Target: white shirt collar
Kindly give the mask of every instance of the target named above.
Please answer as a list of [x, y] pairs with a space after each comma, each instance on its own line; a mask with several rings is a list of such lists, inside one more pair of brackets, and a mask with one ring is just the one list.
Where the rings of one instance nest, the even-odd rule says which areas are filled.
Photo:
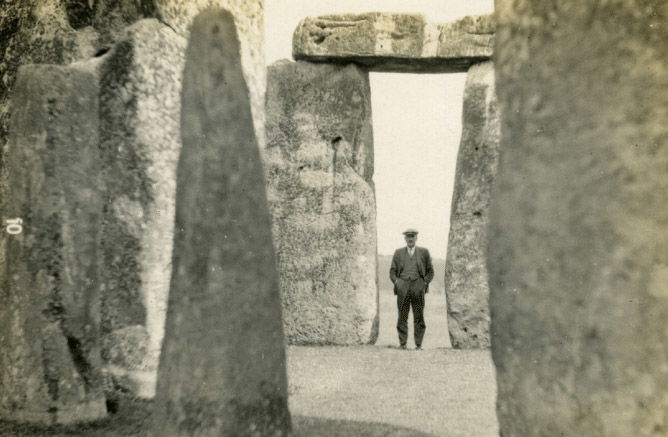
[[412, 257], [415, 251], [416, 246], [413, 246], [413, 248], [411, 248], [407, 246], [406, 247], [410, 256]]

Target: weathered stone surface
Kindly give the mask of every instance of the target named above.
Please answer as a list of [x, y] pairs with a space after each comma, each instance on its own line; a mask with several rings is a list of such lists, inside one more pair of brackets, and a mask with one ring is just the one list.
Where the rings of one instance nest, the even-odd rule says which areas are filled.
[[251, 95], [251, 106], [256, 134], [260, 147], [264, 149], [265, 139], [265, 113], [264, 109], [266, 80], [266, 71], [264, 55], [264, 0], [153, 0], [157, 12], [163, 21], [169, 25], [182, 36], [187, 37], [189, 28], [194, 17], [202, 10], [211, 6], [224, 8], [231, 12], [235, 19], [235, 24], [238, 30], [241, 50], [241, 60], [245, 79], [249, 87]]
[[[87, 58], [95, 54], [97, 43], [97, 35], [90, 27], [77, 32], [69, 25], [65, 11], [59, 1], [55, 0], [47, 2], [38, 0], [27, 0], [19, 2], [0, 2], [0, 170], [7, 167], [6, 157], [7, 137], [9, 129], [10, 111], [10, 93], [13, 88], [19, 66], [32, 63], [64, 64]], [[4, 202], [8, 195], [6, 189], [8, 185], [6, 170], [0, 172], [0, 212], [6, 208]], [[6, 248], [4, 235], [0, 240], [0, 264], [5, 262]]]
[[271, 66], [268, 73], [267, 123], [268, 145], [265, 156], [268, 173], [268, 193], [273, 216], [275, 244], [278, 256], [285, 333], [291, 344], [358, 344], [373, 343], [377, 337], [378, 319], [378, 292], [376, 280], [376, 248], [375, 203], [373, 183], [373, 156], [370, 91], [368, 73], [355, 65], [341, 66], [282, 61]]
[[495, 61], [502, 127], [500, 163], [491, 205], [489, 256], [492, 322], [492, 352], [497, 371], [498, 395], [497, 408], [502, 436], [662, 436], [668, 434], [668, 235], [668, 123], [668, 43], [668, 4], [662, 1], [593, 1], [551, 3], [520, 0], [504, 0], [496, 2], [499, 24]]
[[492, 15], [468, 16], [452, 23], [440, 24], [427, 22], [422, 15], [381, 13], [375, 12], [363, 14], [330, 15], [302, 20], [295, 31], [293, 38], [293, 57], [298, 60], [344, 63], [354, 62], [378, 71], [420, 71], [441, 72], [464, 71], [472, 64], [487, 60], [491, 57], [494, 37], [494, 23]]
[[290, 419], [287, 407], [287, 384], [279, 291], [261, 158], [253, 128], [248, 89], [242, 74], [237, 36], [232, 15], [223, 10], [209, 9], [195, 19], [187, 51], [182, 98], [182, 124], [183, 148], [179, 160], [177, 181], [176, 232], [173, 256], [174, 271], [171, 283], [165, 338], [159, 372], [153, 427], [154, 436], [177, 435], [281, 436], [289, 433]]
[[500, 124], [494, 85], [494, 71], [492, 61], [473, 65], [468, 73], [464, 96], [462, 136], [458, 156], [451, 210], [449, 238], [445, 271], [445, 284], [448, 312], [448, 328], [452, 346], [456, 348], [484, 348], [490, 346], [489, 323], [489, 293], [486, 257], [487, 245], [487, 227], [489, 219], [488, 209], [492, 185], [497, 171], [500, 134]]
[[[171, 250], [173, 242], [176, 165], [181, 145], [180, 130], [180, 95], [185, 39], [155, 19], [140, 20], [127, 28], [119, 42], [104, 58], [101, 68], [100, 116], [101, 130], [101, 148], [108, 188], [105, 201], [105, 217], [103, 233], [106, 290], [102, 300], [102, 326], [104, 338], [103, 354], [112, 375], [135, 383], [130, 389], [140, 395], [150, 397], [154, 394], [159, 353], [164, 330], [164, 322], [171, 269]], [[131, 355], [122, 359], [123, 350]], [[139, 352], [144, 351], [145, 355], [139, 359]]]
[[107, 415], [102, 385], [99, 343], [100, 248], [99, 233], [101, 221], [103, 182], [99, 172], [98, 125], [96, 114], [98, 109], [98, 88], [95, 74], [82, 68], [51, 66], [25, 66], [20, 69], [14, 95], [10, 142], [7, 149], [7, 194], [2, 221], [22, 219], [22, 231], [17, 226], [4, 228], [8, 256], [0, 266], [0, 298], [2, 305], [0, 318], [0, 418], [20, 421], [49, 423], [66, 423], [98, 419]]
[[85, 2], [77, 0], [23, 0], [0, 2], [0, 115], [0, 151], [4, 150], [8, 130], [9, 112], [9, 98], [19, 66], [32, 63], [65, 64], [90, 58], [100, 50], [108, 46], [114, 34], [126, 25], [151, 12], [145, 1], [138, 5], [135, 0], [97, 0], [93, 2]]
[[[146, 397], [153, 394], [164, 312], [172, 239], [176, 148], [180, 142], [178, 119], [180, 80], [187, 29], [195, 13], [210, 3], [225, 3], [234, 13], [240, 32], [244, 73], [250, 85], [256, 134], [262, 144], [264, 140], [264, 110], [265, 72], [262, 46], [263, 24], [262, 2], [237, 0], [219, 1], [152, 0], [139, 2], [134, 0], [98, 0], [91, 2], [68, 0], [27, 0], [0, 4], [0, 149], [0, 167], [6, 167], [3, 153], [7, 128], [9, 94], [18, 66], [30, 62], [64, 64], [102, 54], [106, 49], [112, 49], [104, 57], [101, 110], [101, 139], [106, 172], [111, 175], [104, 234], [108, 272], [103, 305], [104, 357], [112, 374], [132, 383], [131, 389]], [[143, 17], [159, 17], [165, 26], [148, 20], [125, 31], [125, 25]], [[0, 264], [5, 258], [5, 235], [0, 238]], [[5, 179], [0, 179], [0, 211], [4, 199]], [[146, 351], [146, 356], [138, 362], [139, 351]], [[7, 172], [0, 172], [0, 178], [5, 178]]]
[[219, 4], [232, 10], [240, 30], [242, 45], [242, 61], [245, 67], [245, 74], [251, 86], [254, 117], [258, 134], [263, 134], [265, 78], [263, 50], [263, 2], [259, 0], [252, 1], [238, 0], [103, 0], [88, 1], [74, 0], [22, 0], [0, 2], [0, 121], [0, 150], [4, 148], [9, 118], [9, 95], [14, 83], [16, 71], [20, 65], [35, 63], [66, 64], [85, 59], [111, 47], [122, 34], [124, 27], [143, 18], [160, 18], [185, 38], [187, 27], [196, 13], [210, 4]]
[[9, 118], [8, 96], [13, 86], [18, 67], [24, 64], [39, 63], [63, 64], [91, 57], [98, 48], [98, 36], [93, 28], [88, 27], [78, 31], [71, 25], [67, 11], [60, 0], [26, 0], [19, 2], [3, 2], [0, 6], [0, 71], [2, 75], [0, 82], [0, 113], [2, 120], [2, 142], [5, 142]]
[[[24, 0], [4, 2], [0, 3], [0, 99], [0, 172], [0, 211], [5, 211], [4, 200], [8, 197], [5, 191], [8, 186], [7, 178], [6, 143], [9, 128], [11, 91], [14, 87], [16, 72], [21, 65], [33, 63], [66, 64], [87, 59], [106, 50], [126, 24], [153, 13], [149, 2], [137, 2], [133, 0], [97, 0], [93, 2], [86, 2], [75, 0]], [[0, 265], [6, 261], [6, 239], [4, 235], [0, 239]]]

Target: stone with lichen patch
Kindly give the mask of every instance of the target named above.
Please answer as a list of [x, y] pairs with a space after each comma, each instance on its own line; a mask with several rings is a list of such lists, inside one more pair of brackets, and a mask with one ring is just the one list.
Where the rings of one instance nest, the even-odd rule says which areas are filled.
[[[163, 333], [171, 264], [171, 247], [173, 239], [176, 167], [180, 146], [180, 89], [186, 39], [155, 19], [139, 21], [125, 29], [115, 47], [102, 58], [100, 84], [100, 141], [107, 187], [105, 217], [102, 236], [105, 261], [104, 283], [106, 288], [101, 307], [105, 357], [113, 355], [117, 372], [131, 362], [125, 369], [130, 380], [136, 371], [138, 395], [152, 397]], [[133, 348], [134, 337], [126, 335], [128, 327], [143, 326], [149, 342], [142, 349]], [[124, 351], [132, 354], [124, 360], [117, 356]], [[139, 350], [145, 353], [140, 363], [136, 363]], [[148, 380], [144, 378], [146, 371], [155, 376]]]
[[367, 72], [353, 65], [337, 66], [306, 63], [279, 62], [269, 68], [267, 111], [268, 148], [264, 153], [268, 176], [268, 191], [274, 224], [274, 236], [278, 256], [285, 333], [291, 344], [364, 344], [374, 342], [377, 335], [378, 297], [376, 278], [376, 240], [374, 191], [372, 181], [373, 167], [370, 92]]
[[101, 252], [99, 239], [104, 183], [100, 170], [97, 117], [89, 117], [98, 111], [98, 84], [93, 64], [70, 67], [34, 65], [20, 68], [13, 98], [13, 114], [6, 166], [8, 195], [3, 216], [22, 220], [22, 233], [4, 234], [9, 257], [0, 267], [2, 310], [0, 314], [0, 414], [1, 419], [50, 424], [97, 420], [106, 416], [99, 343], [99, 313]]
[[[18, 69], [22, 65], [42, 63], [63, 65], [88, 59], [107, 48], [117, 33], [127, 25], [144, 16], [152, 16], [152, 11], [147, 2], [141, 2], [140, 6], [136, 0], [96, 0], [95, 2], [75, 0], [24, 0], [20, 1], [2, 1], [0, 5], [0, 165], [5, 166], [4, 156], [11, 112], [10, 100]], [[3, 192], [6, 186], [5, 180], [0, 180], [0, 210], [2, 210]], [[0, 263], [4, 257], [4, 241], [0, 238]]]
[[492, 188], [498, 166], [500, 127], [498, 107], [494, 86], [494, 71], [492, 61], [472, 66], [468, 73], [464, 93], [462, 137], [457, 159], [457, 164], [451, 210], [450, 227], [445, 273], [445, 289], [447, 297], [449, 335], [453, 348], [484, 348], [490, 346], [489, 322], [490, 324], [488, 278], [486, 257], [487, 249], [487, 226], [489, 219], [489, 205]]

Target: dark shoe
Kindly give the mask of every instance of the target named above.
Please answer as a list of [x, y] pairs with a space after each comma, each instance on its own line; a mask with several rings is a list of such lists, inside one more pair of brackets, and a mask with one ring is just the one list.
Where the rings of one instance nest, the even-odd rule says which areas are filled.
[[407, 348], [408, 347], [404, 344], [402, 344], [398, 347], [401, 349], [406, 350]]
[[421, 345], [417, 345], [416, 348], [416, 350], [422, 350], [422, 349]]

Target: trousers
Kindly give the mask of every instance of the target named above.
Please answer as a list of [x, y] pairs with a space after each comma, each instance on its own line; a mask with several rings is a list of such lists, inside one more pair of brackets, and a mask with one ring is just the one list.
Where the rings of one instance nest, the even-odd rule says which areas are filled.
[[398, 317], [397, 328], [400, 345], [406, 345], [408, 336], [408, 317], [411, 307], [413, 311], [414, 341], [416, 346], [420, 348], [426, 329], [426, 325], [423, 312], [425, 304], [424, 281], [420, 278], [414, 280], [406, 279], [401, 279], [407, 283], [407, 289], [406, 293], [400, 293], [397, 295]]

